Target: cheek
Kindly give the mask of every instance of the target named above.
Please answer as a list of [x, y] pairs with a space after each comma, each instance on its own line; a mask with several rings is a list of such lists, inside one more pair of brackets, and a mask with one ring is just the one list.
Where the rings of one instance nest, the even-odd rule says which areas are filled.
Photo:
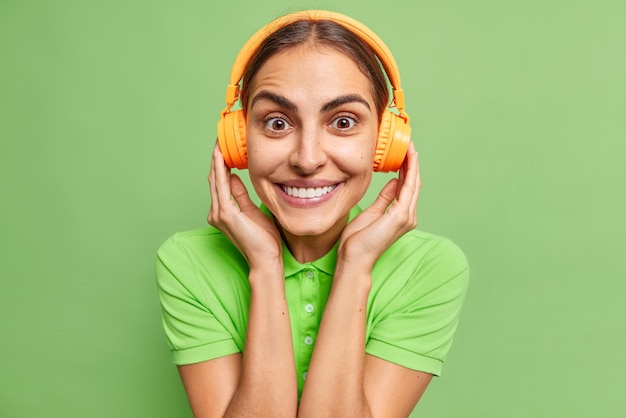
[[247, 148], [248, 167], [250, 174], [257, 173], [261, 174], [271, 172], [274, 167], [282, 161], [284, 160], [284, 156], [280, 154], [280, 149], [267, 142], [259, 143], [253, 139], [248, 139]]
[[357, 143], [347, 143], [343, 146], [336, 146], [335, 149], [336, 153], [341, 155], [341, 160], [346, 171], [354, 173], [366, 173], [373, 170], [373, 165], [375, 153], [375, 140], [362, 140]]

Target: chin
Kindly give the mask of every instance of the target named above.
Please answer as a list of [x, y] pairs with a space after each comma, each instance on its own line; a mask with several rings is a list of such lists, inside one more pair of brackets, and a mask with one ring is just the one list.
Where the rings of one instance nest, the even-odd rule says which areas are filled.
[[283, 231], [283, 232], [295, 237], [319, 237], [326, 236], [336, 230], [337, 236], [341, 232], [347, 221], [347, 215], [338, 218], [334, 218], [334, 221], [327, 216], [322, 219], [318, 216], [313, 216], [309, 217], [305, 216], [300, 216], [295, 218], [289, 217], [288, 218], [276, 217], [280, 227]]
[[282, 222], [279, 220], [280, 227], [293, 236], [316, 236], [323, 235], [334, 227], [337, 224], [332, 224], [315, 220], [298, 219], [298, 220]]

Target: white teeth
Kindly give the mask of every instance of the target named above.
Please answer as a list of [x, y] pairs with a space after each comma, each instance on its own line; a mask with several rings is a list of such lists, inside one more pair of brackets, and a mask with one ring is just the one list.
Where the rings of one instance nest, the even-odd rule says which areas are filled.
[[336, 186], [328, 186], [313, 188], [299, 188], [287, 186], [283, 186], [283, 191], [289, 195], [294, 197], [303, 198], [315, 198], [320, 197], [328, 193], [333, 190]]

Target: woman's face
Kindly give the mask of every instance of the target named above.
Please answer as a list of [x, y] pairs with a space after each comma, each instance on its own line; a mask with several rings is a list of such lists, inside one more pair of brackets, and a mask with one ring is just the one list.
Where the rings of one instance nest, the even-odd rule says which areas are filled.
[[314, 45], [300, 45], [275, 55], [263, 64], [250, 82], [247, 115], [248, 164], [251, 181], [259, 197], [273, 213], [289, 244], [298, 239], [315, 237], [334, 243], [345, 226], [350, 209], [358, 203], [370, 185], [378, 125], [378, 118], [370, 82], [351, 59], [332, 48]]

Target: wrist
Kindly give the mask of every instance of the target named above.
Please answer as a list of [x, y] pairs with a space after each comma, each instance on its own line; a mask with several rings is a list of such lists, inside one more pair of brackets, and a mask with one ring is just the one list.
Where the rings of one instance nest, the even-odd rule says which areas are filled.
[[346, 274], [357, 276], [362, 276], [364, 275], [371, 276], [371, 272], [378, 257], [374, 257], [368, 252], [362, 249], [357, 251], [354, 247], [343, 246], [343, 248], [340, 246], [337, 256], [336, 269], [337, 272], [346, 272]]
[[365, 268], [361, 265], [352, 267], [343, 263], [338, 263], [336, 267], [333, 279], [333, 287], [341, 287], [345, 285], [353, 292], [357, 295], [360, 291], [368, 295], [372, 285], [371, 269]]
[[274, 284], [279, 285], [284, 289], [284, 268], [282, 262], [266, 262], [261, 265], [258, 264], [250, 267], [248, 278], [249, 283], [252, 289], [258, 286], [265, 287], [271, 286]]

